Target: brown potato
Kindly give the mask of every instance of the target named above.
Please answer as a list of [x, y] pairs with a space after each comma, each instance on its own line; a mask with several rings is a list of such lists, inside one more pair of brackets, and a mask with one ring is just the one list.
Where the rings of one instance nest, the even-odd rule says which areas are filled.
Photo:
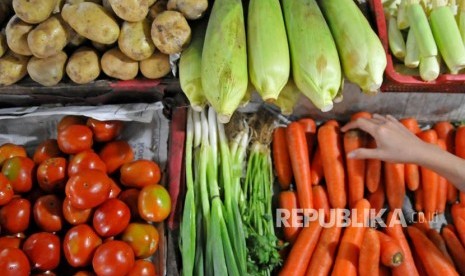
[[0, 85], [11, 85], [17, 82], [23, 78], [27, 75], [27, 66], [29, 58], [30, 57], [19, 55], [9, 50], [0, 60]]
[[74, 47], [78, 47], [85, 43], [87, 40], [88, 39], [84, 37], [75, 32], [72, 28], [68, 28], [69, 36], [69, 40], [68, 45]]
[[27, 23], [33, 24], [37, 24], [46, 20], [51, 15], [55, 8], [58, 0], [13, 0], [13, 8], [17, 16]]
[[1, 33], [0, 34], [0, 59], [8, 50], [8, 46], [6, 41], [6, 37], [5, 34]]
[[53, 86], [58, 84], [61, 80], [64, 74], [65, 68], [65, 64], [67, 60], [67, 56], [65, 52], [61, 52], [54, 56], [42, 59], [36, 57], [32, 57], [29, 61], [27, 65], [27, 70], [31, 78], [35, 81], [44, 86]]
[[29, 47], [33, 55], [39, 58], [45, 58], [57, 55], [61, 51], [64, 49], [68, 42], [70, 37], [69, 36], [68, 28], [66, 24], [59, 15], [56, 15], [51, 17], [45, 21], [41, 23], [29, 33], [27, 39]]
[[151, 35], [155, 45], [162, 53], [169, 54], [173, 54], [181, 52], [189, 43], [191, 38], [191, 30], [184, 16], [180, 12], [174, 11], [165, 11], [158, 15], [154, 20], [152, 26]]
[[119, 47], [122, 52], [129, 57], [134, 60], [139, 61], [149, 58], [153, 54], [155, 50], [155, 46], [151, 38], [151, 28], [147, 18], [139, 22], [124, 22], [121, 28], [120, 36], [118, 42]]
[[147, 2], [149, 7], [153, 5], [154, 4], [156, 4], [154, 3], [158, 1], [156, 0], [148, 0]]
[[186, 19], [193, 20], [198, 19], [203, 16], [205, 12], [208, 8], [208, 0], [169, 0], [168, 5], [168, 10], [176, 10], [181, 12], [186, 18]]
[[78, 4], [84, 2], [91, 2], [102, 5], [102, 0], [66, 0], [66, 4]]
[[31, 56], [32, 54], [27, 41], [28, 34], [32, 30], [34, 26], [24, 22], [16, 15], [11, 18], [6, 27], [6, 35], [8, 47], [14, 52], [18, 54], [27, 56]]
[[170, 62], [169, 59], [169, 55], [164, 54], [159, 52], [156, 52], [149, 58], [140, 62], [140, 70], [144, 77], [151, 79], [156, 79], [161, 78], [165, 76], [171, 72]]
[[108, 0], [113, 10], [117, 16], [126, 21], [133, 22], [137, 22], [143, 20], [147, 16], [149, 7], [148, 0]]
[[131, 59], [125, 55], [117, 48], [113, 48], [104, 54], [101, 60], [101, 67], [105, 74], [111, 77], [118, 79], [125, 80], [129, 80], [133, 79], [137, 76], [139, 68], [139, 63]]
[[101, 69], [100, 64], [100, 60], [98, 54], [96, 50], [88, 47], [81, 47], [73, 53], [71, 57], [70, 57], [66, 66], [66, 72], [69, 77], [72, 81], [76, 83], [81, 84], [89, 83], [93, 81], [100, 75]]
[[153, 20], [161, 13], [167, 10], [167, 0], [158, 0], [157, 2], [150, 6], [149, 11], [148, 18], [152, 20]]
[[104, 44], [98, 43], [94, 41], [92, 41], [92, 46], [98, 51], [102, 53], [103, 53], [115, 47], [116, 43], [110, 44]]

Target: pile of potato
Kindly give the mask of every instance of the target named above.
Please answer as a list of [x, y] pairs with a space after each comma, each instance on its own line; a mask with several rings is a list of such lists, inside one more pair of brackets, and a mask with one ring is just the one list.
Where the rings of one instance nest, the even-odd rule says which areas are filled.
[[43, 86], [52, 86], [58, 84], [66, 74], [74, 83], [83, 84], [91, 82], [98, 78], [102, 71], [110, 77], [122, 80], [134, 79], [140, 72], [145, 78], [154, 79], [168, 75], [170, 71], [169, 55], [181, 52], [189, 44], [191, 37], [191, 30], [186, 19], [192, 20], [200, 18], [208, 8], [208, 0], [0, 0], [0, 85], [12, 85], [28, 75], [35, 81]]

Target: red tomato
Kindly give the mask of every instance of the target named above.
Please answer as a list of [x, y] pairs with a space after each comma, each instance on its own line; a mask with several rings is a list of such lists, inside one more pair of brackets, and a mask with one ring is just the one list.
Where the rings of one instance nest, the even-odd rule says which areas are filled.
[[131, 212], [131, 217], [132, 219], [136, 219], [140, 218], [138, 207], [138, 199], [140, 191], [137, 189], [128, 189], [124, 191], [117, 197], [121, 200], [126, 203], [126, 204], [129, 208]]
[[80, 171], [88, 169], [96, 170], [101, 171], [106, 173], [106, 166], [104, 162], [100, 158], [98, 154], [91, 150], [88, 150], [81, 152], [74, 156], [71, 160], [68, 169], [68, 174], [70, 177], [76, 174]]
[[3, 165], [4, 161], [13, 157], [18, 156], [23, 157], [27, 157], [27, 154], [25, 148], [21, 146], [9, 143], [7, 143], [0, 146], [0, 166]]
[[63, 251], [66, 259], [71, 266], [76, 267], [83, 267], [91, 264], [92, 259], [94, 255], [95, 250], [102, 244], [102, 240], [94, 231], [91, 227], [85, 224], [82, 224], [72, 227], [66, 234], [63, 241]]
[[14, 197], [9, 203], [3, 206], [0, 210], [0, 223], [2, 230], [5, 229], [8, 233], [14, 234], [24, 232], [28, 228], [30, 219], [31, 206], [30, 202], [26, 199]]
[[90, 150], [93, 144], [92, 136], [92, 132], [87, 126], [81, 125], [71, 125], [66, 128], [58, 133], [57, 141], [59, 147], [62, 152], [69, 154], [76, 154], [82, 151]]
[[85, 125], [86, 121], [86, 117], [82, 116], [68, 115], [62, 118], [58, 124], [57, 128], [58, 132], [62, 131], [71, 125]]
[[61, 249], [60, 244], [60, 239], [55, 235], [50, 233], [44, 232], [36, 233], [28, 237], [24, 243], [23, 248], [24, 253], [27, 255], [33, 266], [35, 268], [43, 271], [52, 270], [58, 267], [60, 260], [60, 253]]
[[106, 201], [96, 209], [93, 218], [93, 226], [96, 231], [100, 236], [105, 237], [109, 237], [117, 235], [121, 233], [128, 226], [130, 219], [130, 210], [125, 203], [118, 199], [113, 198]]
[[76, 273], [72, 276], [95, 276], [96, 274], [92, 272], [86, 271], [80, 271]]
[[35, 202], [33, 210], [34, 218], [36, 223], [43, 231], [50, 232], [56, 232], [61, 230], [63, 224], [62, 203], [60, 199], [55, 195], [47, 195], [41, 197]]
[[85, 209], [83, 210], [73, 207], [69, 199], [70, 198], [65, 198], [63, 202], [63, 208], [62, 212], [64, 217], [67, 222], [73, 225], [76, 225], [86, 223], [89, 219], [91, 215], [92, 209]]
[[101, 121], [91, 118], [90, 117], [87, 121], [87, 126], [89, 126], [93, 132], [95, 141], [100, 142], [107, 142], [112, 140], [116, 138], [120, 133], [122, 129], [123, 123], [120, 121]]
[[118, 184], [112, 179], [110, 177], [111, 183], [111, 188], [109, 196], [109, 198], [117, 198], [121, 192], [122, 191]]
[[3, 249], [0, 253], [0, 270], [2, 276], [29, 276], [31, 269], [27, 256], [20, 249], [14, 248]]
[[141, 217], [148, 221], [156, 222], [160, 222], [167, 218], [170, 213], [171, 207], [171, 200], [169, 194], [163, 186], [156, 184], [144, 186], [139, 195], [138, 202], [138, 209]]
[[17, 156], [6, 160], [3, 165], [2, 169], [2, 173], [8, 178], [13, 189], [16, 193], [24, 193], [30, 191], [32, 187], [33, 179], [33, 173], [35, 165], [33, 161], [27, 157], [23, 157]]
[[120, 241], [109, 241], [99, 246], [95, 252], [92, 262], [93, 268], [97, 275], [102, 276], [124, 276], [130, 271], [133, 266], [135, 261], [134, 257], [134, 253], [130, 246], [124, 242]]
[[134, 153], [132, 149], [129, 144], [125, 141], [115, 141], [107, 143], [100, 152], [100, 157], [105, 163], [107, 167], [107, 172], [110, 174], [114, 172], [120, 168], [124, 164], [130, 162], [134, 159]]
[[44, 141], [37, 147], [33, 156], [33, 161], [38, 165], [42, 163], [44, 161], [50, 158], [57, 157], [62, 157], [63, 155], [58, 146], [57, 140], [55, 139], [48, 139]]
[[121, 239], [129, 244], [134, 251], [136, 257], [141, 258], [147, 258], [153, 255], [156, 251], [158, 247], [159, 241], [159, 235], [157, 229], [153, 225], [145, 223], [130, 223], [124, 231]]
[[37, 180], [39, 185], [41, 189], [47, 192], [51, 192], [57, 189], [63, 188], [66, 182], [66, 174], [67, 162], [65, 158], [59, 157], [54, 157], [46, 160], [40, 164], [37, 170]]
[[75, 208], [84, 209], [94, 208], [104, 202], [109, 196], [111, 188], [111, 180], [105, 173], [95, 170], [84, 170], [70, 178], [67, 183], [65, 188], [65, 192], [71, 203]]
[[20, 248], [21, 243], [22, 241], [23, 240], [18, 237], [14, 236], [3, 236], [5, 237], [0, 237], [0, 251], [6, 248]]
[[156, 276], [155, 268], [153, 263], [149, 261], [145, 260], [137, 260], [134, 264], [133, 268], [130, 271], [127, 275], [128, 276]]
[[7, 204], [13, 197], [14, 196], [14, 192], [12, 187], [8, 179], [1, 173], [0, 174], [0, 206]]
[[142, 188], [148, 185], [153, 184], [158, 184], [160, 180], [161, 176], [159, 166], [155, 162], [147, 160], [137, 160], [132, 162], [124, 164], [120, 170], [120, 179], [122, 184], [129, 187]]

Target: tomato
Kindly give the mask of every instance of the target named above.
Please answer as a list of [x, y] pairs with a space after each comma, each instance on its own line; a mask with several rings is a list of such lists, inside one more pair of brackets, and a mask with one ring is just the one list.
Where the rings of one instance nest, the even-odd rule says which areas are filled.
[[118, 184], [112, 179], [110, 177], [111, 183], [111, 187], [110, 191], [109, 198], [117, 198], [121, 192], [122, 191]]
[[7, 204], [13, 197], [14, 196], [14, 192], [12, 187], [8, 179], [1, 173], [0, 174], [0, 206]]
[[68, 174], [70, 177], [76, 174], [80, 171], [88, 169], [96, 170], [101, 171], [106, 173], [106, 166], [104, 162], [100, 158], [98, 154], [91, 150], [87, 150], [77, 154], [71, 158], [68, 169]]
[[34, 219], [36, 223], [43, 231], [50, 232], [56, 232], [61, 230], [63, 224], [62, 203], [60, 199], [55, 195], [47, 195], [41, 197], [35, 202], [33, 210]]
[[159, 235], [157, 229], [153, 225], [145, 223], [130, 223], [124, 231], [121, 239], [126, 242], [131, 246], [137, 258], [148, 258], [154, 254], [158, 247], [159, 239]]
[[65, 192], [71, 203], [75, 208], [84, 209], [94, 208], [104, 202], [109, 196], [111, 188], [111, 180], [105, 173], [95, 170], [83, 170], [69, 179], [65, 188]]
[[110, 174], [114, 172], [120, 168], [124, 164], [130, 162], [134, 159], [134, 153], [132, 149], [129, 144], [125, 141], [115, 141], [107, 143], [100, 152], [100, 157], [105, 163], [107, 167], [107, 172]]
[[3, 236], [5, 237], [0, 237], [0, 251], [6, 248], [20, 248], [21, 243], [22, 241], [23, 240], [18, 237], [14, 236]]
[[86, 121], [86, 117], [82, 116], [68, 115], [62, 118], [58, 124], [57, 128], [58, 132], [62, 131], [71, 125], [85, 125]]
[[0, 146], [0, 166], [3, 165], [3, 164], [6, 160], [16, 156], [24, 157], [28, 157], [25, 148], [22, 146], [16, 145], [11, 143], [7, 143]]
[[171, 201], [170, 196], [167, 191], [163, 186], [156, 184], [150, 185], [144, 187], [141, 191], [138, 198], [138, 209], [141, 217], [148, 221], [156, 222], [160, 222], [167, 218], [170, 213], [171, 207]]
[[135, 261], [134, 257], [134, 253], [130, 246], [124, 242], [120, 241], [109, 241], [99, 246], [95, 252], [92, 262], [93, 268], [97, 275], [102, 276], [124, 276], [130, 271], [133, 266]]
[[76, 154], [82, 151], [90, 150], [93, 144], [92, 135], [92, 131], [87, 126], [81, 125], [71, 125], [66, 128], [58, 133], [57, 139], [58, 145], [61, 151], [68, 154]]
[[130, 219], [130, 210], [125, 203], [118, 199], [113, 198], [106, 201], [96, 209], [93, 218], [93, 226], [96, 231], [100, 236], [105, 237], [109, 237], [117, 235], [122, 232], [128, 226]]
[[91, 227], [85, 224], [80, 224], [70, 229], [66, 234], [63, 240], [63, 252], [67, 261], [71, 266], [76, 267], [83, 267], [91, 264], [92, 259], [95, 251], [102, 243], [101, 238], [94, 231]]
[[132, 219], [136, 219], [140, 218], [138, 207], [138, 199], [140, 191], [137, 189], [128, 189], [124, 191], [117, 197], [121, 200], [126, 203], [126, 205], [130, 208], [131, 216]]
[[46, 160], [39, 165], [37, 171], [37, 180], [39, 185], [41, 189], [47, 192], [51, 192], [58, 189], [62, 189], [66, 182], [66, 176], [67, 162], [65, 158], [59, 157], [54, 157]]
[[30, 191], [32, 187], [33, 179], [33, 173], [35, 165], [33, 161], [26, 157], [17, 156], [6, 160], [3, 165], [2, 169], [2, 173], [8, 178], [13, 189], [17, 193], [24, 193]]
[[112, 140], [116, 138], [120, 133], [122, 129], [123, 123], [120, 121], [101, 121], [91, 118], [90, 117], [87, 121], [87, 126], [89, 126], [93, 132], [95, 141], [100, 142], [107, 142]]
[[14, 248], [3, 249], [0, 253], [0, 270], [2, 276], [26, 276], [30, 274], [31, 267], [30, 266], [29, 261], [26, 255], [20, 249]]
[[28, 237], [24, 243], [23, 248], [24, 253], [27, 255], [33, 266], [35, 268], [43, 271], [52, 270], [58, 267], [60, 260], [60, 254], [61, 250], [60, 241], [59, 237], [53, 234], [45, 232], [41, 232], [39, 233], [35, 233]]
[[86, 223], [89, 219], [91, 215], [92, 211], [92, 209], [85, 209], [83, 210], [73, 207], [69, 199], [70, 198], [65, 198], [63, 202], [63, 208], [62, 212], [64, 217], [67, 222], [73, 225], [76, 225]]
[[127, 275], [128, 276], [156, 276], [155, 268], [153, 263], [149, 261], [145, 260], [137, 260], [134, 264], [133, 268], [130, 271]]
[[86, 271], [80, 271], [76, 273], [72, 276], [95, 276], [96, 274], [92, 272]]
[[145, 186], [152, 184], [158, 184], [161, 178], [159, 166], [155, 162], [147, 160], [137, 160], [132, 162], [124, 164], [120, 170], [120, 179], [122, 184], [129, 187], [142, 188]]
[[38, 165], [42, 163], [44, 161], [50, 158], [57, 157], [61, 157], [64, 155], [60, 150], [56, 139], [48, 139], [44, 141], [36, 148], [36, 149], [33, 156], [33, 161]]
[[31, 207], [30, 202], [26, 199], [14, 197], [9, 203], [3, 206], [0, 210], [0, 223], [2, 230], [4, 229], [8, 232], [14, 234], [18, 233], [23, 232], [28, 228], [30, 219]]

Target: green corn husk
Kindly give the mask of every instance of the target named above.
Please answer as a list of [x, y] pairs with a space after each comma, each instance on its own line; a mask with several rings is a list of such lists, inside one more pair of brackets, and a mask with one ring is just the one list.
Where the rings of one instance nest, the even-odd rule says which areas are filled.
[[368, 93], [377, 93], [382, 83], [384, 71], [387, 64], [386, 55], [382, 45], [378, 37], [372, 29], [368, 21], [356, 5], [353, 0], [325, 0], [320, 2], [323, 12], [328, 22], [337, 46], [342, 63], [344, 73], [348, 80], [360, 86], [363, 92]]
[[315, 0], [303, 0], [299, 1], [291, 0], [283, 0], [283, 8], [286, 24], [290, 48], [292, 67], [292, 71], [294, 82], [301, 92], [311, 100], [315, 106], [323, 111], [328, 111], [332, 109], [333, 105], [333, 100], [340, 88], [342, 76], [340, 62], [335, 43], [328, 26]]
[[437, 56], [433, 56], [431, 57], [421, 57], [420, 60], [419, 69], [420, 77], [425, 81], [432, 81], [436, 80], [440, 73], [440, 64]]
[[179, 75], [181, 88], [186, 96], [189, 100], [193, 110], [198, 112], [204, 109], [207, 102], [202, 86], [201, 75], [201, 65], [203, 45], [205, 37], [205, 24], [199, 24], [194, 28], [191, 42], [188, 48], [183, 51], [180, 58], [179, 67]]
[[289, 50], [286, 32], [280, 4], [278, 0], [250, 0], [248, 10], [247, 31], [248, 57], [250, 79], [257, 91], [262, 97], [264, 101], [275, 101], [278, 97], [282, 89], [286, 85], [290, 72], [290, 63]]
[[465, 0], [461, 0], [459, 7], [457, 18], [458, 27], [461, 35], [462, 41], [462, 42], [465, 46]]
[[397, 27], [399, 30], [403, 30], [408, 28], [410, 26], [406, 10], [406, 2], [405, 0], [401, 0], [397, 11]]
[[419, 61], [420, 59], [418, 46], [415, 37], [412, 30], [410, 28], [409, 30], [406, 43], [406, 55], [404, 61], [405, 66], [409, 68], [417, 68], [419, 65]]
[[404, 60], [406, 53], [406, 45], [403, 37], [401, 32], [398, 28], [397, 25], [397, 21], [395, 17], [390, 17], [388, 20], [388, 34], [389, 46], [391, 51], [394, 56], [400, 60]]
[[290, 116], [293, 112], [295, 106], [301, 94], [300, 90], [298, 89], [293, 80], [293, 79], [290, 78], [285, 86], [282, 90], [277, 100], [274, 104], [280, 108], [282, 114], [286, 116]]
[[438, 55], [437, 47], [425, 12], [422, 7], [418, 2], [418, 0], [408, 0], [407, 10], [411, 27], [416, 39], [420, 54], [421, 57], [429, 57]]
[[202, 56], [201, 72], [202, 78], [202, 84], [206, 98], [219, 115], [219, 121], [222, 123], [227, 123], [239, 105], [246, 92], [248, 84], [246, 41], [242, 3], [240, 0], [216, 0], [214, 3], [207, 28]]

